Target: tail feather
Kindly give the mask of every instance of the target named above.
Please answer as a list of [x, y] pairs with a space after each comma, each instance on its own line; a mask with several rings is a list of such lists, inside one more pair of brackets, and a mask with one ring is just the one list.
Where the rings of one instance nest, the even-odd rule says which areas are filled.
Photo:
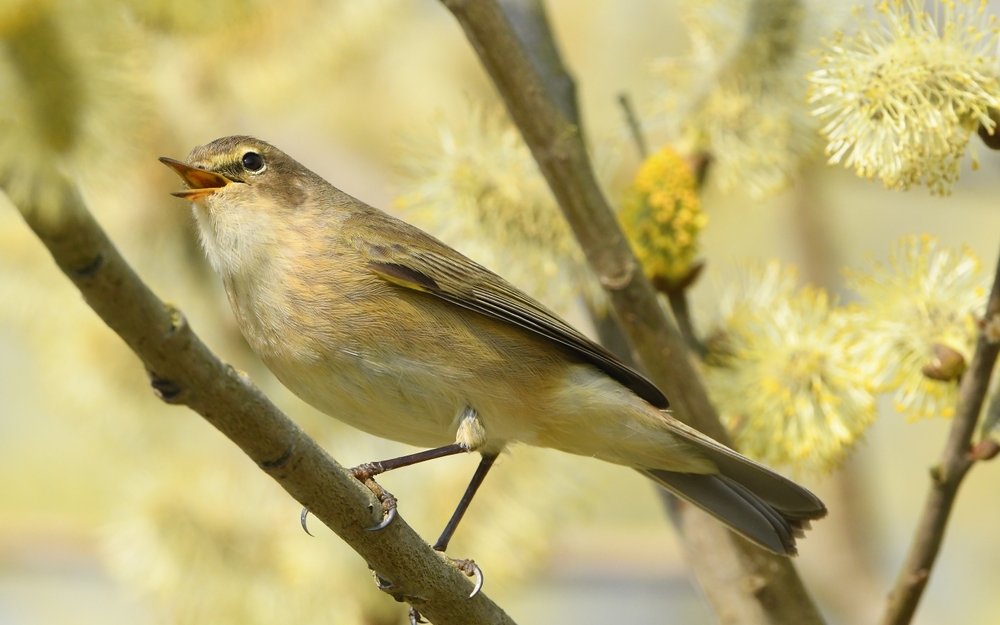
[[674, 494], [708, 512], [739, 534], [775, 553], [791, 555], [796, 554], [794, 531], [791, 523], [758, 498], [720, 475], [680, 473], [657, 470], [643, 471]]
[[786, 478], [761, 465], [733, 452], [727, 448], [722, 448], [728, 453], [722, 452], [717, 448], [709, 450], [703, 448], [702, 451], [710, 451], [710, 457], [718, 467], [721, 474], [736, 482], [781, 512], [783, 517], [801, 520], [817, 519], [826, 515], [826, 509], [822, 501], [811, 492], [793, 481]]
[[[740, 535], [773, 552], [783, 555], [797, 554], [795, 539], [802, 536], [809, 525], [809, 519], [825, 516], [825, 508], [812, 493], [788, 480], [758, 465], [751, 465], [762, 470], [746, 472], [746, 465], [742, 465], [738, 479], [724, 474], [705, 474], [683, 473], [653, 469], [642, 472], [681, 498], [699, 507], [714, 516]], [[791, 500], [791, 509], [783, 507], [783, 502]], [[811, 500], [816, 503], [811, 507], [802, 502]], [[797, 497], [790, 496], [797, 490]], [[766, 475], [771, 481], [763, 480]], [[749, 474], [750, 480], [744, 480]]]
[[741, 485], [779, 511], [784, 518], [804, 520], [822, 518], [826, 513], [826, 508], [820, 499], [803, 487], [675, 419], [670, 419], [662, 423], [675, 435], [687, 440], [696, 446], [699, 453], [707, 457], [717, 467], [720, 474]]
[[684, 473], [652, 468], [640, 470], [675, 494], [710, 513], [735, 531], [752, 541], [779, 554], [792, 555], [796, 553], [795, 538], [803, 535], [811, 520], [826, 516], [826, 509], [822, 501], [807, 489], [740, 454], [673, 418], [662, 421], [672, 434], [693, 444], [699, 453], [712, 462], [719, 473]]

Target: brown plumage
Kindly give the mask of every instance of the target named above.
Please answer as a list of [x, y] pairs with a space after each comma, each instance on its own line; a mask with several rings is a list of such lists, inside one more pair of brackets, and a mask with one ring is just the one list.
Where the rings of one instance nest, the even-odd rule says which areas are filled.
[[667, 411], [668, 401], [656, 386], [509, 283], [429, 235], [347, 195], [266, 142], [237, 135], [196, 148], [185, 163], [164, 159], [192, 188], [176, 195], [192, 200], [204, 247], [214, 268], [220, 273], [239, 325], [250, 345], [284, 384], [310, 404], [332, 416], [374, 435], [428, 448], [457, 442], [491, 457], [515, 441], [553, 448], [632, 467], [708, 512], [745, 537], [777, 553], [795, 554], [795, 538], [807, 521], [825, 515], [825, 507], [812, 493], [681, 423]]

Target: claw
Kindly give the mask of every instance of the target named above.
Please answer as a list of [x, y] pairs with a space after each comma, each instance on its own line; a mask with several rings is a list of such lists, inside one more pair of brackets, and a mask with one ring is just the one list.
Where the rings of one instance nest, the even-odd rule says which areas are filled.
[[484, 576], [482, 570], [479, 566], [472, 562], [474, 569], [475, 583], [472, 591], [469, 596], [470, 599], [475, 597], [481, 591], [484, 584]]
[[363, 483], [369, 488], [382, 504], [384, 515], [382, 520], [374, 526], [366, 528], [366, 531], [370, 531], [374, 532], [383, 530], [390, 525], [397, 515], [397, 501], [395, 497], [383, 488], [374, 480], [369, 478]]
[[409, 610], [409, 625], [416, 625], [424, 623], [428, 623], [422, 617], [417, 609], [411, 606]]
[[383, 530], [391, 524], [397, 515], [397, 507], [394, 498], [391, 505], [385, 506], [388, 508], [384, 516], [383, 520], [374, 526], [366, 528], [366, 531], [375, 532]]
[[304, 506], [301, 511], [300, 516], [300, 524], [303, 530], [306, 534], [310, 536], [314, 536], [310, 531], [307, 524], [308, 520], [309, 512], [310, 514], [309, 508]]
[[373, 569], [372, 573], [378, 589], [385, 592], [390, 592], [396, 586], [392, 582], [382, 577], [376, 572]]
[[473, 560], [469, 559], [460, 560], [456, 559], [450, 559], [453, 565], [460, 571], [470, 577], [475, 579], [474, 586], [468, 598], [473, 598], [480, 593], [484, 584], [484, 575], [481, 568]]

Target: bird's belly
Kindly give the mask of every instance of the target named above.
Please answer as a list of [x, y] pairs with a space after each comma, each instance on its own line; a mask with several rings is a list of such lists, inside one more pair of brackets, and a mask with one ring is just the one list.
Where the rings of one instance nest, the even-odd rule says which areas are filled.
[[[384, 438], [426, 448], [443, 446], [454, 442], [460, 416], [465, 408], [471, 404], [463, 391], [462, 372], [449, 372], [401, 357], [394, 357], [382, 354], [377, 358], [342, 352], [318, 361], [267, 359], [266, 363], [284, 385], [309, 404], [328, 415], [365, 432]], [[492, 436], [491, 446], [500, 448], [504, 445], [499, 436]]]

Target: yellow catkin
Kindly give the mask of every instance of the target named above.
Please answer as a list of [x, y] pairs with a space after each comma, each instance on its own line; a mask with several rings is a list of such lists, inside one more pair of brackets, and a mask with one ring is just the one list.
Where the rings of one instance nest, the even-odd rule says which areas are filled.
[[623, 201], [620, 220], [638, 258], [651, 280], [675, 283], [684, 279], [690, 272], [697, 253], [698, 235], [707, 223], [707, 216], [703, 213], [693, 174], [687, 162], [671, 148], [664, 148], [646, 160], [639, 170]]

